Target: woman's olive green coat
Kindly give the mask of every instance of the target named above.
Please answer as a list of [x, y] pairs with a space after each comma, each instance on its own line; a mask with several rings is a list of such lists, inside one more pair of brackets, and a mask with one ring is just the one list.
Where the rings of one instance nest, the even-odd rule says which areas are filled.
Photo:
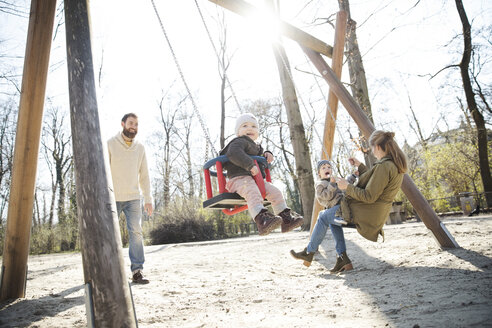
[[356, 185], [348, 185], [345, 196], [342, 200], [341, 205], [341, 216], [348, 222], [355, 224], [359, 233], [367, 239], [376, 242], [379, 234], [383, 235], [382, 227], [386, 221], [392, 206], [392, 202], [401, 186], [403, 178], [403, 174], [399, 172], [391, 157], [385, 157], [374, 164], [372, 168], [368, 170], [365, 165], [361, 164], [358, 169], [360, 175], [359, 180]]

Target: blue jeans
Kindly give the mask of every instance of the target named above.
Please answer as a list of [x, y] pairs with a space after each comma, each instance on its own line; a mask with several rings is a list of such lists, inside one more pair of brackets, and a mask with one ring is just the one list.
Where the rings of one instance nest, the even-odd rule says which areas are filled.
[[335, 207], [324, 210], [319, 213], [318, 219], [312, 233], [307, 249], [308, 252], [313, 252], [317, 251], [319, 246], [323, 240], [326, 234], [328, 227], [330, 227], [335, 243], [335, 248], [338, 255], [340, 255], [346, 251], [346, 246], [342, 227], [340, 223], [335, 222], [335, 215], [340, 205], [333, 206]]
[[141, 225], [141, 219], [142, 213], [140, 199], [135, 200], [125, 201], [117, 201], [116, 204], [118, 217], [123, 210], [126, 218], [127, 227], [129, 235], [129, 256], [131, 263], [131, 268], [132, 272], [143, 269], [143, 264], [145, 260], [143, 242], [143, 235]]

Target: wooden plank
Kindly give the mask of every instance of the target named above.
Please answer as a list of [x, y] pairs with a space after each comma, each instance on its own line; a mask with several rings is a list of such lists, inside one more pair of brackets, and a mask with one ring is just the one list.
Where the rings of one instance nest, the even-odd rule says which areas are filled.
[[74, 159], [79, 227], [81, 238], [81, 249], [85, 284], [91, 284], [94, 322], [96, 327], [136, 327], [137, 323], [133, 308], [128, 280], [123, 267], [123, 261], [121, 240], [113, 193], [110, 190], [104, 157], [99, 122], [92, 56], [89, 21], [88, 0], [64, 0], [65, 10], [66, 38], [71, 124]]
[[33, 204], [43, 111], [51, 45], [54, 18], [56, 7], [56, 0], [32, 0], [31, 6], [25, 56], [16, 135], [8, 213], [3, 255], [2, 274], [0, 290], [0, 300], [24, 297], [25, 291], [30, 233], [32, 222]]
[[[338, 99], [335, 94], [330, 89], [328, 97], [328, 103], [325, 115], [325, 123], [323, 137], [323, 147], [321, 155], [321, 159], [331, 159], [332, 155], [335, 128], [338, 106]], [[344, 11], [337, 12], [332, 62], [332, 68], [337, 77], [340, 79], [342, 71], [345, 37], [347, 23], [348, 13]], [[312, 232], [316, 223], [319, 212], [323, 209], [322, 205], [315, 199], [311, 221], [310, 232]]]
[[[284, 21], [279, 20], [280, 33], [304, 46], [309, 48], [330, 58], [332, 57], [333, 47], [294, 26]], [[252, 5], [242, 0], [208, 0], [222, 7], [242, 16], [247, 17], [253, 15], [261, 16], [261, 11]]]
[[[333, 71], [319, 54], [306, 47], [302, 47], [304, 51], [324, 78], [330, 87], [337, 96], [364, 135], [367, 139], [375, 129], [374, 126], [357, 103], [352, 97]], [[401, 188], [428, 229], [431, 230], [441, 247], [446, 248], [454, 248], [459, 247], [457, 243], [425, 199], [416, 186], [408, 174], [405, 174]]]

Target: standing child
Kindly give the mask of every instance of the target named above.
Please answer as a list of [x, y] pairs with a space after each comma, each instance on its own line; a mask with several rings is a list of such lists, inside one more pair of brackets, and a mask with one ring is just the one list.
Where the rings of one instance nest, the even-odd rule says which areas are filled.
[[266, 199], [271, 202], [275, 215], [269, 212], [263, 205], [263, 198], [253, 177], [253, 176], [260, 173], [264, 177], [264, 168], [259, 162], [261, 173], [258, 169], [254, 161], [250, 156], [264, 156], [270, 164], [274, 159], [271, 152], [263, 150], [262, 146], [255, 142], [259, 136], [258, 122], [256, 117], [252, 113], [247, 113], [237, 117], [235, 129], [237, 137], [230, 142], [219, 154], [228, 156], [229, 161], [223, 165], [227, 172], [228, 181], [225, 187], [231, 192], [235, 192], [245, 199], [247, 203], [249, 212], [258, 227], [259, 235], [266, 235], [281, 225], [281, 232], [288, 232], [302, 225], [303, 219], [300, 215], [292, 211], [288, 208], [280, 190], [272, 184], [265, 180]]

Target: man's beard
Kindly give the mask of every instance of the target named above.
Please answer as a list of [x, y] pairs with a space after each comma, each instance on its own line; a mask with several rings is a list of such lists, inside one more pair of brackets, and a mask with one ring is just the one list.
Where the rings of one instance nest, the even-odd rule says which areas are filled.
[[138, 131], [132, 132], [131, 133], [128, 129], [124, 128], [123, 129], [123, 134], [128, 138], [132, 139], [136, 136], [137, 132]]

